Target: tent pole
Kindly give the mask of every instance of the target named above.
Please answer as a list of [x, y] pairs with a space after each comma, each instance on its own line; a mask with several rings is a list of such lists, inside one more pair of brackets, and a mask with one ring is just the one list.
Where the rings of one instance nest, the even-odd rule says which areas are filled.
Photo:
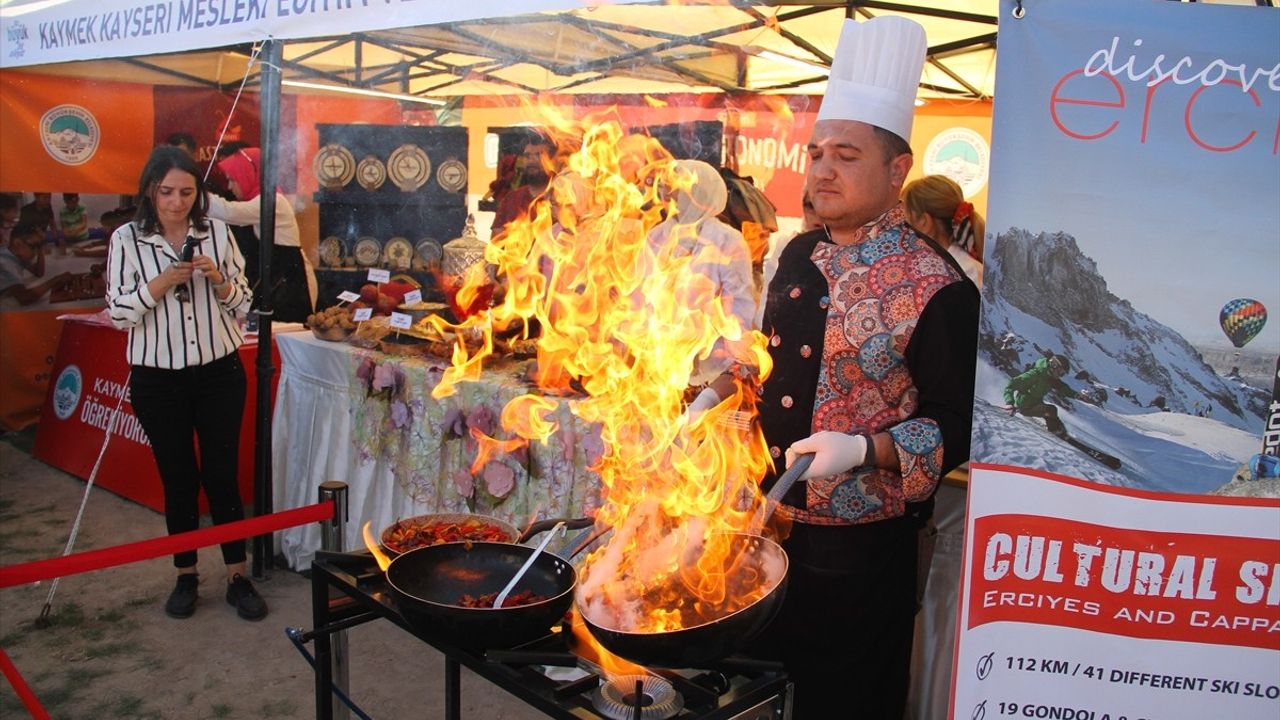
[[[280, 68], [282, 57], [282, 43], [270, 38], [265, 44], [260, 70], [261, 89], [260, 98], [261, 205], [260, 240], [260, 273], [258, 307], [259, 327], [256, 375], [254, 511], [259, 516], [270, 514], [273, 508], [272, 457], [272, 380], [275, 370], [272, 354], [273, 279], [271, 273], [271, 262], [275, 231], [277, 159], [281, 97]], [[261, 580], [273, 565], [274, 537], [268, 534], [253, 537], [253, 576]]]

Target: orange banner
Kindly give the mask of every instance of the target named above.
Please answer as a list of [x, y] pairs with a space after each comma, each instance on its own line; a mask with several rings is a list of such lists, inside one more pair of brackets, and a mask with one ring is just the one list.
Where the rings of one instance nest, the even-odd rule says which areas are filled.
[[152, 89], [147, 85], [52, 76], [3, 70], [0, 74], [0, 129], [0, 154], [5, 160], [0, 166], [0, 192], [27, 192], [136, 193], [136, 181], [152, 145], [153, 110]]

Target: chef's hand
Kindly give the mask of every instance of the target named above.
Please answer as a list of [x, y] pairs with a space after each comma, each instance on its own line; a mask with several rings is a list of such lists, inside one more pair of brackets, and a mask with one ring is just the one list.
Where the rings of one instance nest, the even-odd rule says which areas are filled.
[[688, 406], [686, 412], [686, 416], [688, 420], [687, 425], [691, 426], [698, 421], [705, 412], [719, 404], [721, 399], [713, 388], [709, 386], [702, 390]]
[[1011, 405], [1004, 407], [1004, 410], [1011, 416], [1016, 415], [1016, 408]]
[[814, 458], [809, 468], [800, 476], [799, 481], [832, 476], [861, 466], [866, 458], [867, 450], [867, 438], [863, 435], [852, 435], [831, 431], [822, 431], [794, 443], [786, 450], [786, 463], [789, 468], [798, 455], [812, 453]]

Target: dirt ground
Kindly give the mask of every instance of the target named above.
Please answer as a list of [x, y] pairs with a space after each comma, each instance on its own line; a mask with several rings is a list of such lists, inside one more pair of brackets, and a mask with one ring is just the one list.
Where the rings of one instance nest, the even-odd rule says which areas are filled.
[[[285, 634], [286, 627], [310, 628], [310, 580], [280, 567], [255, 584], [270, 606], [270, 616], [257, 623], [242, 621], [224, 600], [225, 573], [217, 547], [200, 550], [201, 596], [195, 616], [181, 621], [165, 616], [162, 606], [175, 581], [170, 557], [165, 557], [72, 576], [59, 581], [48, 627], [35, 626], [53, 581], [0, 589], [0, 644], [50, 715], [57, 720], [314, 718], [314, 684], [310, 666]], [[87, 484], [30, 457], [34, 432], [0, 434], [0, 567], [61, 555]], [[374, 720], [443, 717], [443, 655], [389, 623], [377, 621], [348, 630], [352, 698]], [[89, 496], [75, 550], [89, 550], [160, 536], [166, 532], [162, 515], [95, 487]], [[545, 716], [463, 668], [462, 716], [487, 720], [520, 720]], [[28, 715], [9, 682], [0, 680], [0, 718], [17, 720]]]

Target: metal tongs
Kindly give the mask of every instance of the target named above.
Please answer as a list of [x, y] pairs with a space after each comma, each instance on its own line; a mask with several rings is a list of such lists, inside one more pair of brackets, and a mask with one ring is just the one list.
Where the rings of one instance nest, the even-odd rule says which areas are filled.
[[493, 609], [500, 609], [511, 591], [525, 574], [550, 541], [558, 533], [563, 534], [566, 522], [562, 521], [556, 524], [546, 535], [517, 572], [497, 596], [493, 605]]
[[808, 453], [797, 456], [794, 462], [777, 481], [767, 494], [763, 505], [757, 512], [749, 527], [750, 534], [759, 535], [782, 499], [798, 479], [810, 466], [814, 458], [814, 454]]

